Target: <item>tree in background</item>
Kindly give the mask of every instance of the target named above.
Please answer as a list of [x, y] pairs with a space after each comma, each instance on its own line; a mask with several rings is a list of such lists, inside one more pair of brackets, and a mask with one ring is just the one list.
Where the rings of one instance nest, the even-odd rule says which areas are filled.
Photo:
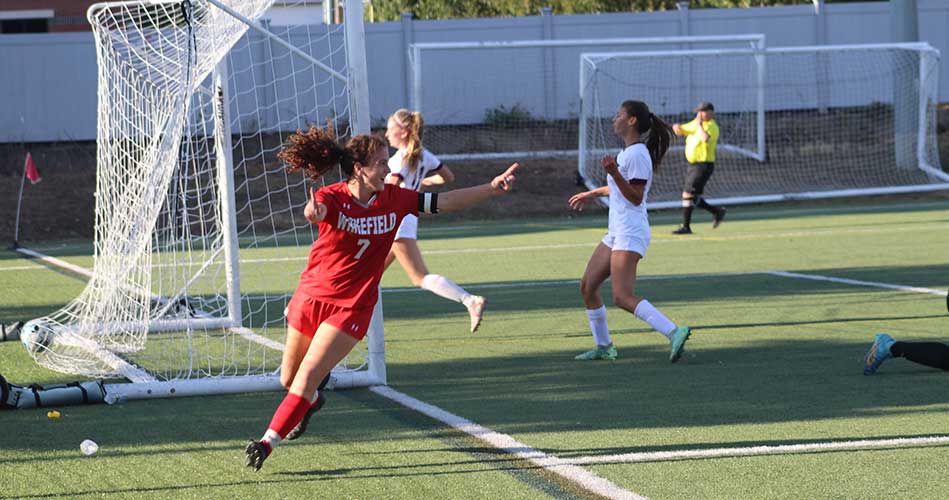
[[[542, 7], [551, 7], [554, 14], [575, 14], [675, 10], [678, 0], [372, 0], [376, 21], [393, 21], [398, 19], [403, 12], [413, 12], [416, 19], [477, 18], [504, 17], [536, 15]], [[723, 8], [813, 4], [813, 0], [690, 0], [690, 8]], [[825, 0], [825, 3], [841, 3], [863, 1], [888, 1], [886, 0]]]

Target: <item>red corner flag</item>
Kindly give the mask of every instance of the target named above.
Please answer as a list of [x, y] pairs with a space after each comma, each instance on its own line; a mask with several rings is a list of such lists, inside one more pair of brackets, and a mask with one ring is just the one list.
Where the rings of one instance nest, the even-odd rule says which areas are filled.
[[27, 179], [33, 184], [39, 183], [42, 179], [37, 169], [30, 153], [28, 152], [26, 156], [25, 163], [25, 174]]

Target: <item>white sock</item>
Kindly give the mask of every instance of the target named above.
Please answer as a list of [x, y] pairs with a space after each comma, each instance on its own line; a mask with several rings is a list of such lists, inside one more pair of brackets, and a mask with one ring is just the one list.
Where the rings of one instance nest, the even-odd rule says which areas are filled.
[[428, 274], [423, 277], [420, 287], [430, 291], [435, 294], [453, 301], [461, 303], [467, 306], [472, 296], [467, 292], [456, 284], [441, 275], [433, 274]]
[[268, 429], [260, 440], [261, 442], [266, 441], [270, 446], [272, 450], [274, 448], [281, 442], [281, 437], [275, 430]]
[[604, 305], [597, 309], [587, 309], [586, 313], [588, 317], [591, 331], [598, 346], [607, 346], [612, 344], [607, 321], [607, 313]]
[[634, 311], [634, 315], [650, 325], [654, 329], [668, 338], [675, 331], [676, 325], [646, 300], [641, 300]]

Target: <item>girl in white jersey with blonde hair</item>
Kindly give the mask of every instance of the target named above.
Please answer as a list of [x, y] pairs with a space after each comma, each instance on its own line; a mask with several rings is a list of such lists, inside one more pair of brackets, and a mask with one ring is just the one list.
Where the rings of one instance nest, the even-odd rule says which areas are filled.
[[[391, 172], [386, 182], [422, 192], [429, 186], [448, 184], [455, 179], [450, 169], [441, 163], [436, 156], [422, 146], [421, 140], [423, 121], [421, 114], [400, 108], [388, 120], [386, 134], [387, 141], [398, 151], [387, 161]], [[484, 297], [471, 294], [450, 280], [441, 275], [429, 273], [417, 244], [418, 216], [410, 215], [403, 219], [386, 262], [387, 268], [396, 258], [415, 286], [428, 290], [440, 296], [462, 304], [467, 307], [470, 317], [470, 331], [474, 332], [480, 324], [485, 303]]]
[[589, 260], [580, 284], [581, 291], [596, 347], [577, 356], [579, 360], [616, 359], [617, 353], [610, 336], [606, 310], [599, 291], [600, 286], [610, 277], [615, 305], [635, 315], [667, 338], [671, 344], [670, 362], [675, 362], [681, 357], [685, 343], [691, 332], [689, 326], [677, 326], [644, 298], [633, 295], [638, 263], [644, 257], [651, 238], [646, 206], [653, 175], [675, 136], [672, 128], [653, 114], [645, 103], [631, 100], [622, 102], [613, 119], [614, 133], [624, 141], [624, 150], [616, 157], [604, 156], [601, 162], [607, 174], [607, 186], [575, 195], [568, 202], [572, 209], [581, 210], [588, 203], [602, 196], [609, 196], [609, 213], [608, 232], [596, 248]]

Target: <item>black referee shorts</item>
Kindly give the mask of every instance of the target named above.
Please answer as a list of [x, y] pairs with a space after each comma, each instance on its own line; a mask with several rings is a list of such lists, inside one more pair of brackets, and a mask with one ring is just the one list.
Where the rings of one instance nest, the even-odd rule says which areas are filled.
[[701, 195], [706, 184], [714, 172], [714, 162], [698, 162], [689, 164], [685, 178], [682, 191], [696, 195]]

